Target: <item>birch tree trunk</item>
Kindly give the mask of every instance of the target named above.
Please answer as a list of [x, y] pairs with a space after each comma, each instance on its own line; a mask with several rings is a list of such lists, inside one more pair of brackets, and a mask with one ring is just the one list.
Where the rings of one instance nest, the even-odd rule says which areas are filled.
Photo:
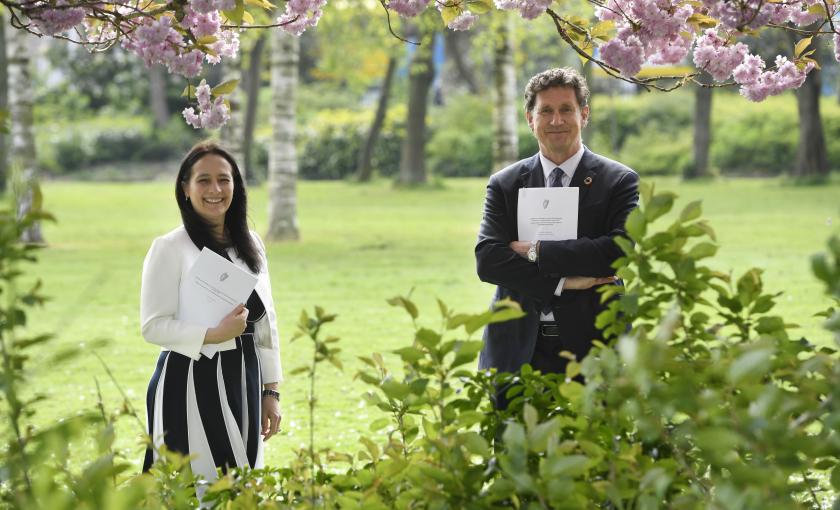
[[[711, 125], [711, 114], [713, 89], [709, 87], [704, 87], [697, 85], [695, 92], [694, 125], [694, 138], [693, 142], [694, 158], [692, 164], [687, 167], [683, 175], [684, 179], [690, 179], [706, 177], [710, 175], [709, 168], [709, 152], [712, 138]], [[699, 79], [702, 84], [709, 84], [713, 83], [711, 76], [705, 72], [701, 72]]]
[[[18, 218], [33, 210], [40, 209], [40, 192], [38, 182], [38, 172], [33, 129], [33, 86], [30, 73], [30, 36], [24, 30], [12, 29], [7, 31], [9, 102], [9, 108], [11, 115], [11, 166], [17, 174], [13, 182], [16, 199]], [[40, 222], [36, 222], [22, 234], [21, 241], [25, 243], [41, 244], [45, 243], [41, 230]]]
[[167, 103], [166, 90], [167, 78], [162, 64], [156, 64], [149, 69], [149, 105], [153, 115], [156, 129], [165, 127], [169, 120], [170, 114]]
[[420, 45], [416, 47], [409, 68], [408, 109], [406, 127], [406, 135], [402, 148], [398, 181], [402, 184], [423, 184], [427, 182], [425, 153], [426, 133], [426, 116], [429, 93], [434, 77], [434, 68], [433, 59], [435, 40], [433, 31], [421, 31], [422, 36]]
[[492, 172], [500, 170], [517, 161], [518, 157], [517, 107], [516, 94], [516, 74], [514, 64], [514, 50], [512, 36], [512, 19], [506, 11], [499, 11], [495, 36], [494, 61], [494, 85], [493, 92], [494, 110], [493, 163]]
[[299, 233], [296, 209], [296, 183], [298, 172], [295, 145], [296, 123], [296, 92], [298, 77], [299, 39], [280, 30], [273, 30], [271, 34], [272, 39], [271, 74], [272, 103], [271, 110], [272, 137], [269, 152], [268, 181], [268, 201], [269, 224], [267, 236], [268, 240], [295, 240], [299, 238]]
[[[5, 17], [2, 11], [0, 11], [0, 112], [8, 112], [8, 83], [5, 32]], [[5, 191], [7, 182], [9, 157], [8, 144], [8, 139], [2, 129], [8, 125], [8, 121], [0, 125], [0, 195]]]

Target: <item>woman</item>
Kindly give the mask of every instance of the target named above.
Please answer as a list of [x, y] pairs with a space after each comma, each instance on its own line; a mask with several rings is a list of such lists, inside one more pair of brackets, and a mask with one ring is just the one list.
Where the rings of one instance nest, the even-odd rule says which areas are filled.
[[[156, 447], [147, 449], [143, 470], [147, 471], [158, 456], [157, 448], [163, 443], [169, 450], [196, 456], [191, 461], [193, 472], [209, 480], [216, 480], [216, 469], [240, 466], [263, 467], [261, 434], [266, 441], [276, 433], [281, 419], [277, 386], [282, 378], [279, 354], [279, 342], [264, 245], [256, 233], [247, 229], [247, 202], [243, 179], [232, 155], [210, 141], [194, 146], [182, 162], [176, 182], [176, 198], [184, 224], [154, 241], [144, 261], [141, 294], [141, 327], [144, 338], [162, 348], [147, 394], [147, 413], [149, 432]], [[211, 249], [257, 277], [258, 281], [246, 304], [240, 304], [215, 327], [205, 328], [178, 320], [180, 287], [203, 247]], [[207, 344], [217, 344], [219, 352], [209, 357], [201, 351]]]

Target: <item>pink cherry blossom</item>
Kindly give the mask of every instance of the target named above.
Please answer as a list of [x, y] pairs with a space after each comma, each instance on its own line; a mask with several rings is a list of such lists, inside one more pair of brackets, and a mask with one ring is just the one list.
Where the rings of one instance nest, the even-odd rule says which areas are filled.
[[620, 71], [623, 76], [630, 77], [634, 76], [639, 72], [644, 61], [644, 48], [642, 43], [637, 36], [632, 34], [632, 30], [624, 29], [615, 38], [600, 46], [601, 56], [606, 63]]
[[741, 84], [740, 93], [749, 100], [759, 102], [772, 95], [777, 95], [787, 90], [798, 88], [804, 83], [808, 73], [813, 67], [813, 63], [809, 63], [804, 70], [800, 70], [795, 64], [782, 55], [777, 56], [775, 61], [776, 71], [765, 71], [758, 73], [757, 70], [764, 68], [764, 62], [758, 56], [748, 55], [742, 65], [737, 68], [734, 74], [736, 80]]
[[387, 3], [388, 9], [393, 10], [393, 11], [404, 17], [415, 17], [426, 9], [429, 3], [429, 0], [391, 0]]
[[206, 14], [215, 11], [220, 11], [230, 10], [235, 7], [235, 0], [190, 0], [188, 5], [195, 13]]
[[240, 41], [239, 34], [233, 30], [222, 30], [217, 34], [218, 40], [209, 46], [217, 55], [206, 54], [206, 61], [214, 65], [219, 63], [222, 57], [229, 58], [235, 58], [238, 53], [240, 45]]
[[33, 25], [35, 25], [42, 34], [51, 35], [59, 34], [68, 30], [81, 23], [85, 19], [86, 11], [83, 7], [69, 7], [66, 0], [58, 0], [53, 7], [44, 2], [36, 2], [36, 8], [30, 11]]
[[743, 85], [757, 82], [762, 73], [765, 66], [765, 62], [760, 56], [754, 55], [746, 55], [743, 60], [733, 71], [733, 76], [736, 82]]
[[471, 28], [478, 18], [479, 17], [475, 15], [468, 10], [466, 10], [459, 15], [454, 19], [447, 25], [449, 29], [456, 31], [461, 31], [468, 30]]
[[212, 129], [218, 128], [225, 124], [230, 118], [229, 110], [222, 97], [218, 97], [213, 101], [211, 90], [204, 79], [196, 89], [196, 95], [198, 111], [193, 107], [185, 108], [182, 113], [187, 123], [197, 129], [201, 128]]
[[277, 18], [276, 22], [281, 25], [281, 29], [291, 34], [299, 36], [308, 28], [317, 26], [319, 20], [323, 13], [322, 9], [326, 4], [326, 0], [289, 0], [286, 4], [286, 10], [284, 14]]
[[500, 9], [511, 10], [518, 10], [521, 17], [525, 19], [533, 19], [544, 13], [551, 4], [552, 0], [494, 0], [496, 7]]
[[207, 13], [200, 13], [195, 11], [188, 5], [185, 9], [185, 14], [181, 22], [181, 25], [191, 31], [196, 38], [200, 38], [215, 35], [219, 30], [221, 26], [221, 19], [218, 11], [211, 11]]
[[693, 60], [696, 67], [707, 72], [717, 81], [723, 81], [729, 78], [735, 68], [741, 64], [748, 52], [747, 46], [742, 43], [738, 43], [728, 46], [726, 41], [718, 35], [716, 29], [707, 29], [703, 35], [697, 39], [693, 55]]

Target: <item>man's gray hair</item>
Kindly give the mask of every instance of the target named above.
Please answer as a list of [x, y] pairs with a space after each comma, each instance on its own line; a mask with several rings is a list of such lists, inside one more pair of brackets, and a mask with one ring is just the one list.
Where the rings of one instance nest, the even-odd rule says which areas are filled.
[[536, 103], [536, 97], [538, 93], [553, 87], [567, 87], [574, 90], [579, 107], [582, 108], [588, 104], [590, 93], [584, 77], [576, 70], [570, 67], [549, 69], [537, 74], [530, 79], [525, 89], [525, 110], [531, 113]]

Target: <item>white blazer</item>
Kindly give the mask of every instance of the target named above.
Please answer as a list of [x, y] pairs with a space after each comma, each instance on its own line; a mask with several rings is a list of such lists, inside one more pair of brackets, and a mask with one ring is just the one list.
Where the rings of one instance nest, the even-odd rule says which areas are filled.
[[[181, 280], [185, 279], [200, 252], [188, 235], [184, 227], [181, 226], [154, 240], [144, 260], [142, 277], [140, 310], [142, 336], [149, 342], [160, 346], [164, 350], [170, 350], [194, 359], [199, 360], [207, 328], [177, 320]], [[254, 274], [244, 262], [236, 256], [235, 250], [229, 249], [228, 254], [235, 264], [258, 278], [255, 290], [265, 307], [270, 331], [270, 342], [260, 342], [256, 345], [260, 363], [263, 383], [281, 382], [283, 378], [279, 352], [279, 336], [276, 324], [276, 314], [272, 297], [264, 244], [256, 232], [250, 231], [258, 249], [261, 267], [259, 274]], [[218, 345], [220, 350], [235, 349], [235, 342], [231, 340]]]

